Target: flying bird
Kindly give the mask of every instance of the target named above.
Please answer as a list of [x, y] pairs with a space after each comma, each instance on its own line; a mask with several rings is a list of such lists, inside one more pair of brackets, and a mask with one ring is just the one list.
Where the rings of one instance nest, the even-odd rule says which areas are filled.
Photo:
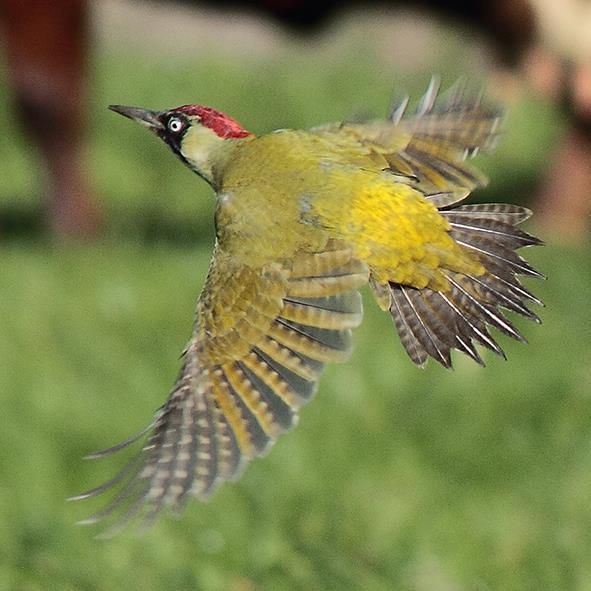
[[191, 495], [206, 499], [222, 482], [238, 478], [247, 461], [265, 453], [278, 436], [296, 425], [299, 408], [312, 398], [325, 363], [346, 361], [351, 351], [351, 330], [362, 322], [362, 304], [358, 289], [368, 282], [380, 308], [390, 314], [405, 350], [416, 365], [424, 366], [430, 357], [448, 369], [452, 365], [451, 350], [458, 350], [484, 366], [477, 345], [504, 356], [488, 327], [519, 340], [526, 340], [506, 316], [505, 309], [537, 322], [540, 318], [526, 306], [541, 303], [520, 281], [518, 276], [541, 276], [515, 250], [542, 242], [517, 226], [532, 214], [527, 208], [509, 204], [459, 204], [475, 189], [486, 184], [486, 177], [466, 161], [478, 152], [489, 152], [497, 142], [502, 112], [456, 86], [441, 97], [435, 77], [411, 114], [407, 97], [393, 108], [388, 119], [323, 125], [306, 131], [283, 129], [257, 137], [228, 115], [202, 105], [186, 105], [164, 111], [114, 105], [110, 109], [150, 129], [192, 170], [210, 184], [215, 193], [216, 241], [212, 260], [197, 306], [193, 332], [183, 354], [182, 368], [171, 393], [146, 429], [115, 446], [89, 456], [95, 458], [109, 456], [146, 437], [137, 455], [111, 481], [73, 498], [91, 498], [116, 488], [113, 500], [83, 523], [114, 518], [113, 533], [136, 517], [148, 525], [166, 508], [179, 511]]

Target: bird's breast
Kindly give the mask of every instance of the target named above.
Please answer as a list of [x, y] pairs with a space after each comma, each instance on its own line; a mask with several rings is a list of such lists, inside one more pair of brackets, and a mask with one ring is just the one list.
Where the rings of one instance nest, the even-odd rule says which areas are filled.
[[298, 251], [317, 251], [322, 249], [327, 239], [324, 232], [320, 229], [303, 223], [300, 208], [300, 201], [297, 195], [278, 194], [274, 191], [266, 192], [262, 186], [255, 192], [225, 192], [219, 195], [216, 222], [218, 240], [223, 243], [225, 249], [240, 260], [253, 266], [260, 266], [275, 260], [291, 258]]
[[[289, 257], [299, 250], [319, 250], [326, 241], [328, 236], [321, 220], [311, 220], [311, 204], [325, 203], [332, 213], [345, 212], [352, 193], [353, 187], [347, 172], [341, 170], [343, 164], [327, 150], [319, 138], [295, 132], [284, 131], [259, 138], [242, 146], [239, 152], [226, 171], [218, 199], [218, 234], [222, 232], [228, 242], [241, 245], [243, 249], [255, 254], [257, 260], [267, 257]], [[347, 170], [351, 165], [344, 165]]]

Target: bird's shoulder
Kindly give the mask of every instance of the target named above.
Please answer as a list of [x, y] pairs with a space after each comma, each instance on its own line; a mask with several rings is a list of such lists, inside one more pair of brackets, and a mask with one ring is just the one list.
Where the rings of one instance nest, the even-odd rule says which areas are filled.
[[[307, 165], [315, 166], [327, 159], [337, 159], [341, 158], [346, 161], [348, 156], [366, 155], [371, 151], [364, 142], [362, 133], [352, 127], [341, 124], [335, 124], [309, 129], [280, 129], [264, 134], [249, 142], [245, 142], [241, 147], [240, 152], [233, 166], [248, 166], [251, 170], [259, 163], [267, 164], [272, 163], [280, 169], [289, 170], [289, 167], [295, 165], [301, 168]], [[284, 162], [283, 167], [279, 163]]]

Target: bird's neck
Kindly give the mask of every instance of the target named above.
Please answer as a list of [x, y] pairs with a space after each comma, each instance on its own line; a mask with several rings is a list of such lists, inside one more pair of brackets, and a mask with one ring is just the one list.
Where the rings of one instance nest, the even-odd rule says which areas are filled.
[[182, 144], [181, 155], [189, 166], [193, 170], [203, 178], [217, 191], [227, 165], [232, 159], [236, 149], [243, 143], [254, 139], [255, 135], [250, 135], [243, 138], [222, 138], [209, 128], [200, 126], [193, 126], [187, 132]]

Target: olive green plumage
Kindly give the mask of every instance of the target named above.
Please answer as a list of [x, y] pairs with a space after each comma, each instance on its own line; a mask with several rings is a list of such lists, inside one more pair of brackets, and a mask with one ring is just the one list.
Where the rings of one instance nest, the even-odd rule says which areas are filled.
[[487, 183], [484, 176], [465, 162], [477, 152], [490, 150], [496, 142], [501, 113], [456, 89], [440, 100], [434, 80], [413, 115], [405, 116], [406, 100], [385, 121], [327, 125], [304, 131], [283, 130], [258, 137], [242, 129], [234, 120], [210, 108], [190, 105], [161, 113], [122, 106], [112, 108], [152, 129], [191, 168], [211, 184], [216, 193], [216, 250], [198, 303], [193, 334], [185, 350], [182, 368], [171, 394], [147, 429], [117, 446], [92, 455], [101, 458], [127, 447], [150, 431], [136, 458], [111, 481], [76, 498], [92, 497], [120, 486], [111, 503], [84, 523], [120, 515], [110, 534], [138, 515], [148, 524], [165, 508], [179, 510], [191, 494], [205, 499], [224, 481], [238, 477], [246, 461], [264, 453], [276, 438], [296, 424], [299, 408], [313, 397], [324, 363], [345, 361], [351, 353], [351, 330], [362, 321], [362, 305], [357, 289], [368, 281], [380, 307], [391, 314], [405, 350], [416, 364], [423, 366], [429, 357], [451, 368], [451, 350], [457, 349], [483, 364], [476, 345], [504, 354], [488, 330], [489, 325], [516, 339], [524, 339], [502, 312], [502, 308], [539, 321], [525, 304], [540, 301], [521, 285], [517, 275], [539, 276], [514, 250], [541, 242], [515, 226], [531, 215], [526, 208], [507, 204], [456, 205], [474, 189]]

